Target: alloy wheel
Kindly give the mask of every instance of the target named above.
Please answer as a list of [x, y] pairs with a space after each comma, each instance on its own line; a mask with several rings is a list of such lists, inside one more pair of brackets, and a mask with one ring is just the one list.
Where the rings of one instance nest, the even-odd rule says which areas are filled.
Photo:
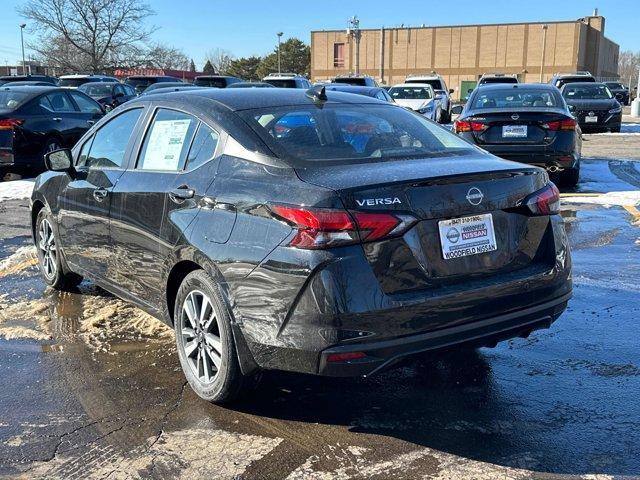
[[57, 269], [57, 247], [56, 245], [52, 227], [48, 219], [43, 219], [40, 224], [38, 234], [38, 247], [40, 251], [40, 255], [42, 268], [45, 275], [48, 279], [52, 279], [55, 277]]
[[188, 294], [183, 303], [180, 324], [182, 339], [182, 349], [185, 357], [192, 371], [201, 382], [208, 384], [214, 381], [221, 367], [223, 355], [219, 321], [210, 298], [201, 291], [193, 290]]

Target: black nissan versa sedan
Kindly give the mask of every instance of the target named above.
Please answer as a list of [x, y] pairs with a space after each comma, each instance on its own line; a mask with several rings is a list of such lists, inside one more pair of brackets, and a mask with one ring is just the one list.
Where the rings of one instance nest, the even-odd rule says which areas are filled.
[[71, 288], [86, 277], [174, 326], [181, 365], [192, 388], [203, 398], [215, 402], [231, 401], [260, 369], [278, 369], [330, 376], [370, 375], [411, 354], [459, 345], [483, 346], [549, 326], [565, 309], [572, 291], [569, 247], [559, 210], [559, 193], [543, 169], [503, 160], [480, 150], [419, 115], [366, 96], [326, 91], [321, 85], [312, 89], [205, 89], [140, 97], [118, 108], [91, 129], [73, 149], [47, 154], [49, 170], [37, 178], [32, 199], [32, 225], [43, 277], [52, 288]]
[[29, 171], [41, 172], [45, 169], [43, 156], [46, 152], [73, 146], [84, 133], [105, 114], [104, 110], [98, 103], [83, 93], [53, 86], [1, 86], [0, 91], [0, 171], [10, 171], [22, 173]]
[[609, 131], [618, 133], [621, 129], [622, 115], [622, 106], [615, 97], [606, 85], [602, 83], [583, 83], [571, 83], [564, 86], [561, 90], [562, 95], [578, 122], [583, 132], [598, 132]]
[[454, 131], [467, 140], [500, 157], [546, 168], [554, 177], [559, 176], [560, 183], [565, 186], [574, 186], [578, 183], [582, 143], [580, 128], [561, 95], [558, 89], [548, 84], [491, 84], [480, 86], [474, 90], [465, 106], [454, 107], [453, 112], [461, 114], [454, 124]]

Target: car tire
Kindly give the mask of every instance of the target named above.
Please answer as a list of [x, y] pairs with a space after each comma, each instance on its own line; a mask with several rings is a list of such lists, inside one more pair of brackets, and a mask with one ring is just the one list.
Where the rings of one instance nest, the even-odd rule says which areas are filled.
[[71, 271], [64, 260], [60, 246], [59, 238], [56, 226], [50, 211], [45, 206], [38, 214], [35, 226], [35, 244], [37, 252], [38, 264], [40, 271], [45, 282], [52, 288], [65, 291], [74, 289], [82, 282], [83, 277]]
[[580, 169], [578, 165], [577, 167], [564, 170], [560, 173], [560, 185], [564, 187], [570, 187], [570, 188], [574, 187], [578, 184], [579, 180], [579, 175]]
[[444, 110], [442, 113], [441, 119], [441, 123], [443, 124], [447, 124], [450, 123], [451, 118], [450, 114], [448, 110]]
[[621, 129], [621, 126], [619, 125], [613, 128], [611, 128], [611, 132], [614, 133], [620, 133]]
[[196, 270], [185, 277], [176, 296], [174, 314], [174, 328], [179, 359], [186, 378], [193, 391], [201, 398], [212, 403], [221, 404], [232, 402], [245, 390], [250, 383], [251, 378], [242, 374], [233, 337], [230, 312], [219, 287], [203, 270]]

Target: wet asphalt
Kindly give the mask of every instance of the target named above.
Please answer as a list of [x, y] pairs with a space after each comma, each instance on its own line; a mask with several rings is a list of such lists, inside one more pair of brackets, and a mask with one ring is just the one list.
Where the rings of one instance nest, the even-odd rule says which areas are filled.
[[[46, 333], [51, 339], [0, 339], [0, 477], [49, 478], [476, 478], [561, 478], [599, 474], [615, 477], [640, 477], [640, 324], [640, 215], [622, 205], [607, 206], [571, 200], [583, 191], [588, 194], [640, 190], [640, 163], [616, 156], [616, 137], [598, 137], [593, 143], [609, 142], [608, 156], [586, 161], [585, 184], [564, 198], [563, 211], [572, 247], [574, 266], [574, 296], [566, 313], [549, 329], [487, 349], [468, 352], [450, 352], [409, 359], [396, 368], [369, 379], [328, 379], [268, 371], [252, 395], [232, 407], [217, 407], [198, 399], [185, 383], [171, 338], [145, 334], [115, 334], [108, 322], [93, 329], [88, 340], [83, 312], [88, 302], [112, 303], [110, 294], [84, 283], [81, 293], [57, 293], [46, 288], [29, 261], [8, 273], [0, 271], [0, 305], [40, 305], [38, 322], [19, 312], [0, 320], [0, 327], [15, 326]], [[27, 199], [0, 201], [0, 262], [30, 244]]]

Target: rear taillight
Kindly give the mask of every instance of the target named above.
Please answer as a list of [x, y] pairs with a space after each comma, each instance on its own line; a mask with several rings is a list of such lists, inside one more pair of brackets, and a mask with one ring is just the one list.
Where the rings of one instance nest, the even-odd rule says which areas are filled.
[[307, 249], [318, 249], [362, 242], [369, 242], [391, 236], [400, 235], [410, 228], [417, 221], [414, 217], [389, 213], [351, 212], [334, 209], [309, 208], [277, 205], [271, 207], [274, 214], [292, 225], [298, 231], [288, 244], [293, 247]]
[[560, 192], [554, 183], [549, 182], [545, 187], [527, 197], [524, 203], [534, 215], [550, 215], [559, 213], [560, 209]]
[[489, 126], [481, 122], [470, 121], [462, 120], [462, 121], [458, 120], [454, 122], [454, 129], [455, 133], [466, 132], [481, 132], [487, 129]]
[[24, 122], [24, 120], [20, 119], [0, 119], [0, 130], [4, 130], [11, 129], [21, 126]]
[[542, 125], [549, 130], [554, 131], [559, 131], [576, 130], [577, 122], [573, 119], [564, 119], [566, 120], [552, 121]]

